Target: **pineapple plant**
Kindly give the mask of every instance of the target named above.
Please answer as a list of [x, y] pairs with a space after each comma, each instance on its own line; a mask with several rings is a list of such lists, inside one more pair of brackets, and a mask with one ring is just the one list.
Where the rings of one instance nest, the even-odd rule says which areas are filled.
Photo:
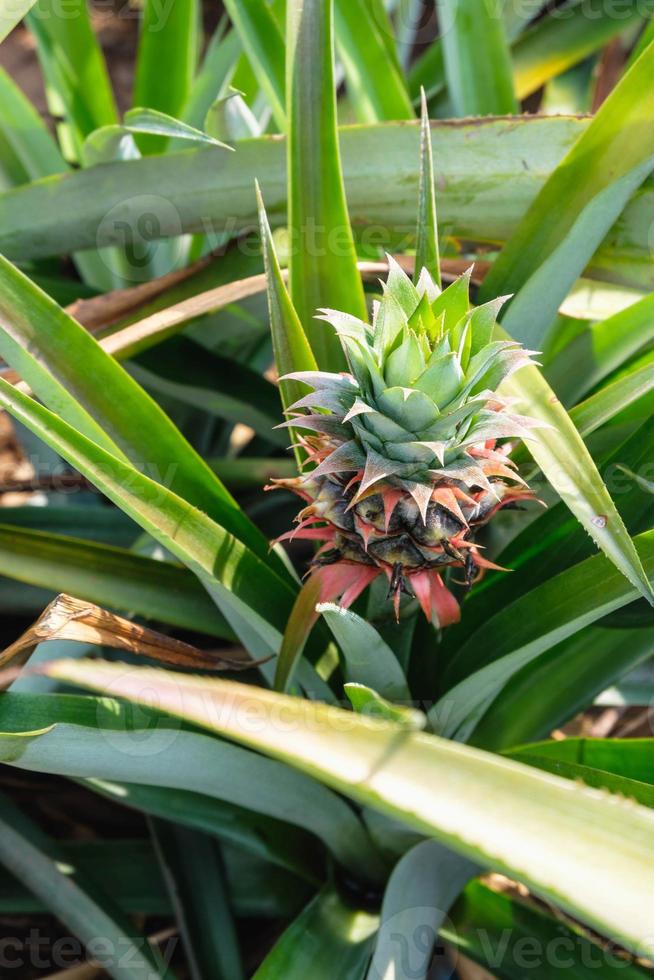
[[321, 542], [310, 572], [320, 579], [321, 602], [339, 598], [347, 608], [377, 576], [386, 575], [397, 618], [402, 593], [416, 597], [427, 618], [440, 628], [459, 620], [459, 605], [442, 578], [446, 569], [461, 567], [467, 587], [487, 568], [499, 568], [483, 555], [475, 534], [501, 509], [533, 497], [508, 454], [516, 440], [528, 438], [537, 421], [514, 412], [512, 402], [496, 391], [505, 378], [531, 361], [532, 353], [513, 341], [491, 339], [502, 299], [474, 308], [469, 300], [470, 270], [442, 291], [424, 267], [414, 284], [396, 261], [389, 257], [389, 275], [380, 300], [373, 304], [372, 325], [346, 313], [324, 308], [318, 315], [337, 332], [350, 370], [346, 373], [296, 372], [285, 377], [313, 389], [290, 406], [284, 426], [295, 429], [308, 469], [296, 478], [277, 479], [272, 486], [289, 489], [306, 501], [294, 528], [277, 540], [302, 538]]

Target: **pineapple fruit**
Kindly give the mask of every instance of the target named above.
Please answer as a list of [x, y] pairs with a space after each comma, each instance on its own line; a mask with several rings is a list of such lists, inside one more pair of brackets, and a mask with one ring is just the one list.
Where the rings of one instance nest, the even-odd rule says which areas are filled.
[[402, 592], [415, 597], [429, 620], [441, 628], [459, 619], [459, 605], [442, 580], [442, 572], [451, 565], [460, 567], [468, 585], [487, 567], [497, 567], [482, 556], [474, 534], [501, 508], [532, 496], [507, 454], [516, 439], [528, 438], [537, 422], [514, 413], [510, 401], [497, 395], [497, 388], [508, 375], [530, 362], [531, 354], [515, 342], [491, 340], [501, 299], [473, 309], [469, 302], [469, 272], [441, 292], [424, 268], [415, 286], [392, 257], [381, 300], [374, 304], [372, 325], [339, 311], [322, 310], [319, 315], [337, 332], [349, 366], [349, 373], [304, 372], [287, 376], [313, 389], [290, 407], [285, 425], [293, 429], [306, 456], [305, 473], [295, 478], [275, 481], [275, 485], [295, 492], [307, 504], [297, 517], [297, 527], [279, 539], [303, 538], [321, 542], [310, 572], [319, 577], [321, 602], [337, 598], [348, 607], [375, 577], [385, 574], [397, 616]]

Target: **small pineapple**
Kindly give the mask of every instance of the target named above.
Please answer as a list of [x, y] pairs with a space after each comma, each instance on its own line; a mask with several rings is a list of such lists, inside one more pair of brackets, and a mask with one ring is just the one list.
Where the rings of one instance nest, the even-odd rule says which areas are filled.
[[297, 517], [298, 527], [279, 539], [304, 538], [323, 542], [312, 565], [312, 575], [320, 577], [321, 602], [340, 597], [342, 605], [349, 606], [376, 576], [386, 575], [397, 616], [401, 593], [415, 596], [428, 619], [441, 628], [458, 620], [460, 608], [440, 576], [447, 566], [462, 566], [468, 585], [484, 568], [497, 567], [481, 555], [474, 534], [503, 506], [532, 496], [507, 455], [510, 444], [497, 445], [499, 440], [528, 438], [536, 421], [513, 413], [509, 401], [495, 393], [503, 378], [530, 362], [530, 353], [514, 342], [491, 340], [501, 299], [473, 309], [469, 301], [469, 272], [441, 292], [424, 268], [415, 286], [395, 261], [389, 258], [390, 270], [381, 301], [374, 305], [372, 326], [350, 315], [323, 309], [320, 316], [337, 330], [351, 373], [308, 372], [288, 375], [314, 389], [289, 408], [287, 426], [303, 432], [298, 437], [312, 470], [296, 478], [275, 481], [275, 485], [295, 491], [307, 504]]

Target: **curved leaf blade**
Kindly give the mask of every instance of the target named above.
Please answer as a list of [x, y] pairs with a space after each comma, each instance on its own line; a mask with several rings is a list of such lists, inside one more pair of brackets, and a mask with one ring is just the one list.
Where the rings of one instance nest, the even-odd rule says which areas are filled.
[[[134, 722], [125, 706], [114, 700], [59, 695], [35, 696], [8, 693], [0, 701], [0, 757], [3, 762], [32, 771], [53, 773], [76, 778], [172, 788], [209, 797], [276, 819], [314, 834], [345, 867], [361, 864], [375, 881], [384, 874], [380, 861], [359, 818], [344, 800], [307, 776], [253, 752], [227, 742], [181, 729], [177, 722], [150, 710]], [[25, 733], [26, 725], [45, 725], [40, 731]], [[171, 680], [182, 675], [170, 673]]]
[[[60, 661], [45, 667], [48, 676], [143, 703], [156, 690], [161, 709], [258, 749], [320, 779], [350, 796], [445, 842], [457, 852], [517, 877], [535, 890], [636, 951], [651, 956], [651, 934], [648, 898], [654, 888], [654, 812], [616, 797], [606, 796], [485, 752], [335, 708], [225, 681], [190, 678], [90, 661]], [[260, 709], [254, 726], [245, 712], [255, 697]], [[293, 730], [275, 723], [274, 714], [282, 709]], [[548, 838], [542, 836], [542, 808], [548, 812]], [[438, 772], [438, 779], [424, 779], [428, 772]]]
[[137, 467], [154, 475], [159, 482], [169, 482], [171, 488], [217, 519], [268, 561], [268, 544], [209, 468], [158, 405], [98, 343], [94, 338], [12, 264], [0, 256], [0, 352], [51, 410], [110, 453], [127, 458]]
[[486, 278], [481, 291], [484, 301], [501, 294], [516, 294], [503, 319], [504, 326], [514, 337], [530, 347], [540, 348], [559, 305], [634, 192], [651, 171], [654, 164], [654, 134], [642, 122], [654, 109], [654, 97], [648, 84], [654, 63], [654, 46], [650, 46], [625, 75], [598, 111], [588, 128], [549, 178]]
[[514, 93], [510, 58], [500, 6], [491, 0], [444, 0], [438, 5], [446, 80], [455, 116], [509, 115], [518, 111]]
[[[450, 850], [437, 841], [424, 841], [412, 848], [396, 865], [385, 890], [375, 951], [365, 980], [383, 980], [391, 975], [395, 980], [427, 980], [430, 970], [434, 944], [451, 906], [467, 883], [482, 870], [474, 863]], [[398, 934], [406, 938], [409, 947], [397, 943]]]
[[[517, 397], [525, 414], [543, 421], [549, 427], [533, 430], [534, 437], [526, 444], [530, 453], [557, 493], [575, 515], [595, 542], [629, 581], [654, 606], [654, 591], [645, 573], [633, 542], [586, 446], [570, 418], [538, 368], [529, 365], [506, 380], [501, 387], [501, 392]], [[496, 327], [495, 334], [504, 340], [508, 336], [502, 328]]]
[[344, 360], [339, 341], [333, 331], [314, 318], [319, 308], [335, 308], [365, 319], [367, 314], [363, 290], [356, 264], [356, 254], [345, 195], [336, 120], [336, 99], [334, 81], [333, 0], [288, 0], [286, 50], [288, 125], [288, 228], [292, 244], [289, 268], [291, 298], [321, 370], [341, 370]]

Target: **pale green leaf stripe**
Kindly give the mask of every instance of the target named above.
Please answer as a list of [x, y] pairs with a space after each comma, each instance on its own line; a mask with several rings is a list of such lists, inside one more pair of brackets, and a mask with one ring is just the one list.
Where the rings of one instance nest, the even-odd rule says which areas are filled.
[[[384, 894], [379, 931], [371, 964], [367, 976], [367, 980], [381, 980], [390, 976], [395, 980], [427, 980], [437, 934], [444, 923], [450, 907], [469, 881], [482, 871], [477, 865], [436, 841], [429, 840], [417, 844], [396, 864]], [[407, 947], [397, 942], [398, 934], [408, 938], [410, 954], [407, 958]]]
[[228, 13], [256, 75], [258, 81], [267, 98], [278, 128], [284, 133], [286, 127], [285, 88], [285, 61], [284, 40], [277, 23], [268, 5], [260, 0], [226, 0], [225, 7]]
[[510, 58], [500, 6], [492, 0], [443, 0], [438, 7], [445, 71], [449, 94], [454, 110], [454, 115], [459, 117], [509, 114], [517, 112], [518, 108], [514, 93]]
[[46, 907], [71, 929], [91, 951], [91, 957], [100, 962], [109, 975], [119, 980], [141, 980], [145, 977], [174, 980], [175, 974], [170, 971], [145, 938], [134, 935], [129, 920], [113, 909], [112, 904], [90, 879], [86, 881], [79, 869], [69, 863], [68, 856], [4, 796], [0, 796], [0, 861], [22, 882], [42, 900]]
[[[342, 176], [336, 112], [336, 95], [334, 83], [333, 0], [287, 0], [286, 58], [288, 123], [287, 173], [289, 193], [288, 226], [291, 244], [289, 263], [289, 293], [321, 370], [342, 370], [344, 359], [338, 337], [322, 323], [314, 318], [317, 310], [326, 307], [335, 308], [365, 319], [367, 314], [363, 290], [356, 264], [356, 256]], [[268, 195], [267, 184], [261, 180], [264, 193]]]
[[268, 561], [268, 543], [240, 509], [232, 497], [159, 406], [99, 344], [49, 297], [9, 262], [0, 256], [0, 353], [52, 410], [81, 433], [111, 453], [129, 459], [134, 466], [145, 471], [157, 482], [168, 483], [173, 490], [217, 520]]
[[[542, 421], [549, 427], [533, 430], [534, 437], [525, 444], [554, 489], [578, 519], [598, 546], [648, 601], [654, 605], [654, 592], [644, 571], [633, 542], [585, 444], [567, 413], [537, 367], [528, 366], [507, 379], [500, 388], [503, 393], [518, 398], [524, 414]], [[502, 338], [508, 336], [499, 325], [494, 333]]]
[[352, 907], [344, 901], [336, 890], [327, 886], [310, 903], [285, 931], [254, 975], [252, 980], [322, 980], [361, 980], [366, 965], [370, 957], [373, 939], [379, 920], [374, 913]]
[[0, 5], [0, 42], [6, 38], [6, 37], [27, 13], [33, 5], [36, 0], [1, 0]]
[[[66, 776], [173, 788], [205, 795], [281, 820], [315, 834], [343, 866], [366, 866], [371, 880], [380, 879], [383, 869], [363, 825], [347, 802], [314, 780], [279, 763], [225, 741], [180, 729], [178, 722], [155, 712], [143, 728], [133, 728], [127, 708], [111, 698], [85, 698], [60, 695], [39, 696], [7, 694], [0, 705], [0, 718], [4, 732], [0, 736], [0, 760], [17, 768]], [[13, 731], [26, 725], [39, 725], [41, 730], [30, 733]]]
[[280, 634], [293, 602], [294, 591], [289, 582], [281, 579], [249, 549], [206, 515], [162, 485], [155, 482], [95, 444], [37, 403], [0, 379], [0, 404], [91, 480], [102, 492], [197, 575], [211, 593], [215, 588], [223, 598], [244, 609], [253, 632], [265, 636], [269, 647], [275, 650], [281, 638]]
[[221, 638], [232, 639], [233, 634], [211, 600], [194, 575], [181, 565], [153, 559], [116, 547], [57, 534], [0, 524], [0, 574], [14, 580], [49, 590], [53, 588], [97, 604]]
[[[160, 708], [289, 763], [347, 795], [440, 840], [462, 855], [520, 879], [535, 891], [636, 952], [652, 955], [651, 896], [654, 892], [654, 813], [615, 796], [610, 798], [489, 753], [330, 707], [231, 682], [182, 677], [155, 670], [128, 668], [122, 665], [66, 660], [45, 667], [51, 677], [143, 703], [156, 691]], [[543, 812], [547, 813], [547, 834], [543, 836]], [[253, 721], [252, 705], [259, 706]], [[286, 723], [278, 724], [280, 710]]]
[[650, 84], [654, 63], [654, 46], [650, 46], [624, 76], [606, 100], [574, 147], [551, 175], [489, 273], [481, 289], [481, 297], [486, 300], [498, 295], [516, 294], [502, 322], [512, 336], [529, 346], [539, 348], [553, 320], [559, 305], [634, 192], [651, 170], [654, 162], [654, 130], [642, 122], [654, 114], [654, 91]]
[[[556, 644], [637, 598], [638, 592], [600, 555], [588, 559], [562, 572], [500, 611], [464, 642], [447, 670], [444, 681], [448, 690], [429, 713], [430, 722], [442, 734], [464, 740], [469, 738], [481, 716], [492, 700], [517, 671]], [[635, 539], [639, 554], [650, 577], [654, 580], [654, 532], [646, 532]]]
[[379, 3], [379, 10], [367, 0], [335, 0], [335, 21], [337, 46], [346, 76], [348, 93], [351, 97], [359, 122], [366, 123], [388, 120], [413, 119], [415, 115], [405, 81], [395, 61], [389, 54], [382, 32], [393, 28], [384, 16], [383, 6]]

